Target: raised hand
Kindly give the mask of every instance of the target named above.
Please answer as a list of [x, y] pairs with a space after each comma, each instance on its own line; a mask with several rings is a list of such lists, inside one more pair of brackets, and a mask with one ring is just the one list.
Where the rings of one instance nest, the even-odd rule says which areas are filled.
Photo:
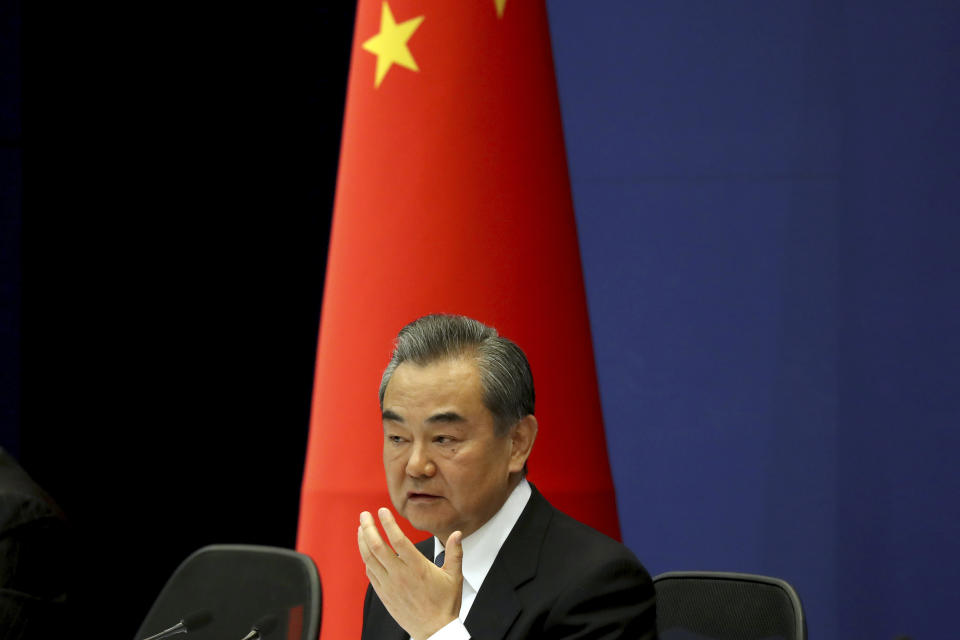
[[383, 540], [371, 514], [365, 511], [360, 514], [360, 525], [358, 529], [358, 546], [371, 584], [387, 610], [399, 625], [415, 640], [424, 640], [457, 617], [460, 607], [462, 587], [462, 534], [458, 531], [451, 534], [445, 544], [444, 567], [438, 567], [423, 555], [403, 533], [388, 508], [379, 508], [378, 515], [389, 543]]

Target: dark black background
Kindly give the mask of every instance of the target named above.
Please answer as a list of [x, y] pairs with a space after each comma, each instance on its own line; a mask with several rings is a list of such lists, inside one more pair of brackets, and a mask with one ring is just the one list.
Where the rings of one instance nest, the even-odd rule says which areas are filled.
[[24, 8], [22, 63], [22, 146], [23, 172], [19, 457], [24, 467], [62, 506], [72, 524], [75, 560], [71, 595], [76, 629], [95, 624], [104, 637], [132, 637], [161, 586], [183, 558], [204, 544], [236, 542], [293, 547], [308, 426], [311, 387], [354, 13], [353, 2], [289, 7], [231, 5], [220, 9], [158, 4], [32, 6]]

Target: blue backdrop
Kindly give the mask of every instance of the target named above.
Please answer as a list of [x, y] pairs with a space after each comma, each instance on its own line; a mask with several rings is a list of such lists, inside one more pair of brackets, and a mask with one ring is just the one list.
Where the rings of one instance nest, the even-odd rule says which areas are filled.
[[613, 2], [549, 1], [548, 6], [604, 412], [625, 540], [653, 573], [683, 569], [733, 570], [778, 575], [796, 585], [806, 606], [811, 639], [946, 637], [952, 627], [960, 551], [960, 474], [957, 470], [960, 373], [960, 88], [960, 11], [954, 2]]

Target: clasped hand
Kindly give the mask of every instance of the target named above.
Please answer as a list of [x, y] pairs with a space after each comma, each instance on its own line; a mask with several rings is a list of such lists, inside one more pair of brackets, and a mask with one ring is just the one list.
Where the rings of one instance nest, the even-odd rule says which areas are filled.
[[370, 583], [392, 617], [415, 640], [424, 640], [456, 618], [459, 613], [462, 589], [462, 534], [458, 531], [451, 534], [445, 543], [445, 561], [443, 567], [438, 567], [423, 555], [403, 533], [388, 508], [380, 508], [377, 513], [390, 544], [384, 542], [371, 514], [365, 511], [361, 513], [358, 531], [358, 545]]

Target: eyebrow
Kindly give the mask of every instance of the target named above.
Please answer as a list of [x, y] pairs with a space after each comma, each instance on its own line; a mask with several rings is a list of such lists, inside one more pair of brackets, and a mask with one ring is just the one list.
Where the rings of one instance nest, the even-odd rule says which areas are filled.
[[427, 420], [428, 423], [452, 423], [465, 422], [465, 418], [459, 414], [453, 411], [446, 411], [430, 416]]
[[[455, 423], [466, 422], [466, 418], [454, 411], [447, 411], [432, 415], [427, 420], [428, 423]], [[385, 409], [382, 413], [382, 420], [403, 423], [405, 422], [402, 416], [390, 409]]]

